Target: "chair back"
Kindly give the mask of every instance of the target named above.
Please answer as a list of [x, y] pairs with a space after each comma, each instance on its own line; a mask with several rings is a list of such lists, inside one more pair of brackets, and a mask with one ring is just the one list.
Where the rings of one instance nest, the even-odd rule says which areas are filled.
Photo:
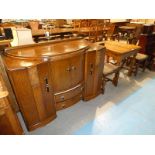
[[67, 24], [67, 20], [65, 19], [56, 19], [55, 24], [55, 26], [59, 28], [62, 27], [62, 26]]
[[109, 36], [112, 36], [114, 34], [115, 30], [115, 25], [113, 24], [109, 24], [108, 28], [109, 28], [107, 32], [108, 37]]
[[38, 30], [39, 28], [39, 21], [30, 21], [28, 22], [31, 29], [34, 30]]

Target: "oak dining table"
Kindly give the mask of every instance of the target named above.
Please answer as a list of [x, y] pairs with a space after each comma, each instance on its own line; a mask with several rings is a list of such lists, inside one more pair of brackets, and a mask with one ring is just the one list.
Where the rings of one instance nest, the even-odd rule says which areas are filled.
[[106, 53], [106, 54], [108, 58], [111, 57], [117, 62], [116, 65], [120, 65], [122, 69], [123, 68], [124, 68], [125, 61], [126, 61], [128, 57], [132, 57], [131, 62], [128, 69], [128, 76], [131, 76], [133, 72], [135, 61], [136, 59], [135, 58], [138, 52], [140, 51], [141, 47], [136, 45], [133, 45], [129, 44], [116, 41], [105, 41]]

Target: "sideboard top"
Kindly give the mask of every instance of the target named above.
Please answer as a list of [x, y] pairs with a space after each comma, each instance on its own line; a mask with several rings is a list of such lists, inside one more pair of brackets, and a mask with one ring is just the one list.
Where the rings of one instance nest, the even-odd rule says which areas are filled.
[[78, 40], [72, 40], [67, 42], [63, 41], [64, 42], [50, 43], [51, 42], [44, 44], [36, 44], [32, 46], [32, 45], [27, 46], [23, 46], [12, 48], [8, 48], [10, 49], [6, 50], [4, 54], [11, 57], [17, 57], [23, 59], [40, 58], [44, 58], [56, 56], [70, 53], [78, 51], [89, 48], [89, 45], [90, 43], [82, 39]]

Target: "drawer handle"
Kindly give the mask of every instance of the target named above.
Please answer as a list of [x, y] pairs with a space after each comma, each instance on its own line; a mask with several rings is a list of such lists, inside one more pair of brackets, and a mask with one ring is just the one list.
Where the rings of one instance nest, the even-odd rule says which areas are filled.
[[51, 91], [49, 89], [48, 78], [45, 78], [45, 86], [46, 92], [47, 92]]

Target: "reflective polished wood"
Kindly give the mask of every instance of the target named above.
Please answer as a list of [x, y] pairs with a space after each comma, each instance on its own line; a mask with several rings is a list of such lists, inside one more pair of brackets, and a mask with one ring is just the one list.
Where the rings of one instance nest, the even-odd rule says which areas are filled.
[[5, 51], [4, 54], [3, 60], [12, 84], [18, 103], [26, 124], [29, 130], [34, 130], [34, 129], [44, 125], [56, 118], [56, 111], [66, 108], [76, 103], [81, 99], [85, 100], [89, 100], [94, 97], [101, 93], [102, 79], [102, 75], [104, 64], [105, 47], [93, 44], [84, 40], [80, 38], [75, 39], [71, 39], [59, 41], [50, 41], [45, 43], [41, 43], [16, 47], [10, 48]]

